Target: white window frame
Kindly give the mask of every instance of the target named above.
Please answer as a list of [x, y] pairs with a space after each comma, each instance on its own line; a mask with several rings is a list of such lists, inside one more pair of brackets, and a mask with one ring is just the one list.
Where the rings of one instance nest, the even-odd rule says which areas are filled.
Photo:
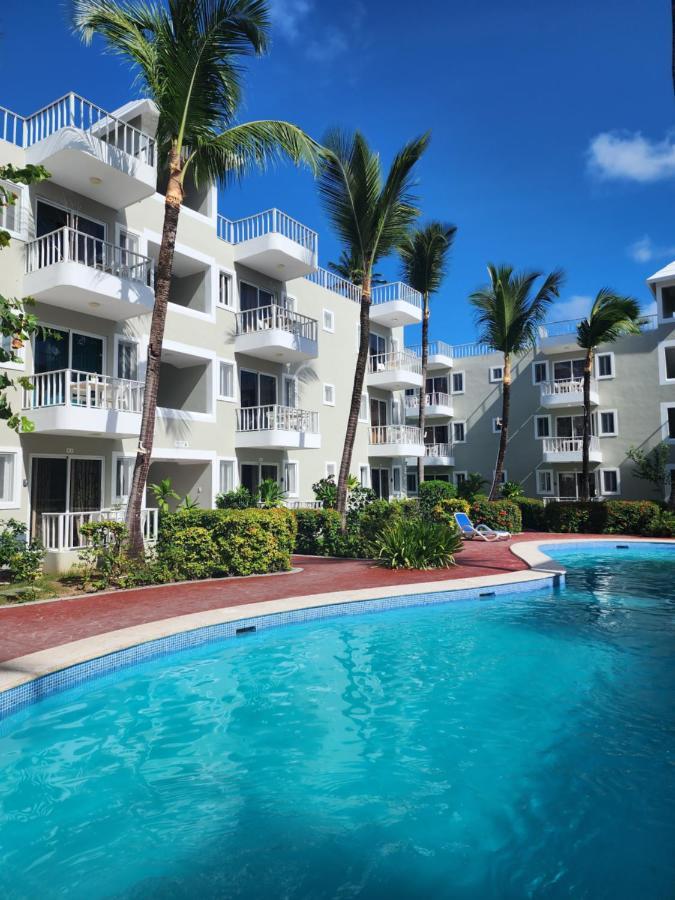
[[[72, 338], [75, 333], [79, 335], [96, 339], [102, 341], [102, 369], [104, 374], [108, 372], [108, 338], [105, 334], [89, 332], [74, 326], [65, 326], [41, 321], [40, 325], [47, 329], [66, 333], [68, 346], [68, 364], [67, 368], [72, 369]], [[34, 359], [35, 351], [35, 346], [36, 334], [31, 337], [31, 346]], [[117, 356], [115, 347], [115, 357], [114, 361], [116, 370]], [[85, 457], [98, 459], [100, 457]]]
[[[462, 444], [466, 443], [467, 439], [467, 425], [466, 420], [452, 420], [452, 444]], [[455, 426], [460, 425], [464, 426], [463, 427], [464, 433], [463, 439], [457, 439], [455, 433]]]
[[[615, 409], [602, 409], [597, 412], [596, 417], [597, 431], [598, 437], [615, 437], [619, 434], [618, 411]], [[606, 432], [602, 430], [602, 418], [603, 414], [613, 414], [614, 430], [610, 432]]]
[[[358, 421], [362, 423], [368, 424], [369, 420], [369, 397], [367, 393], [362, 393], [361, 398], [361, 402], [360, 406], [359, 411]], [[364, 405], [365, 400], [365, 418], [361, 415]]]
[[675, 409], [675, 402], [665, 402], [660, 404], [662, 432], [662, 440], [667, 443], [672, 445], [675, 444], [675, 437], [669, 437], [668, 409]]
[[[218, 308], [236, 312], [237, 305], [235, 295], [236, 275], [232, 270], [219, 266], [217, 272], [217, 285], [215, 306]], [[221, 280], [224, 276], [229, 282], [229, 303], [221, 303]]]
[[[532, 365], [532, 383], [534, 386], [538, 386], [549, 381], [549, 360], [533, 360]], [[545, 372], [545, 378], [541, 381], [536, 381], [536, 370], [538, 366], [544, 366]]]
[[215, 494], [226, 493], [222, 483], [221, 470], [221, 465], [227, 463], [232, 465], [232, 486], [229, 490], [236, 490], [238, 486], [239, 480], [238, 482], [239, 471], [236, 457], [230, 457], [220, 456], [216, 458], [217, 470], [217, 479], [218, 489]]
[[[290, 459], [283, 462], [283, 484], [282, 486], [287, 498], [298, 498], [299, 494], [299, 461]], [[288, 486], [288, 473], [289, 469], [294, 469], [295, 486], [295, 490], [290, 490]]]
[[[335, 315], [334, 311], [327, 308], [323, 308], [322, 313], [322, 331], [329, 333], [335, 333]], [[326, 325], [326, 320], [328, 316], [330, 324]]]
[[[405, 479], [406, 477], [406, 495], [411, 496], [416, 496], [419, 494], [419, 490], [418, 473], [416, 469], [412, 469], [406, 468]], [[408, 478], [413, 477], [415, 481], [415, 487], [412, 491], [408, 489]]]
[[664, 311], [664, 304], [663, 293], [664, 289], [675, 287], [671, 284], [665, 284], [658, 287], [658, 305], [657, 303], [658, 320], [659, 324], [672, 324], [675, 320], [675, 313], [671, 316], [665, 316]]
[[[537, 493], [543, 496], [552, 496], [555, 492], [555, 479], [553, 470], [549, 469], [538, 469], [536, 472], [536, 489]], [[543, 490], [540, 477], [546, 475], [550, 481], [550, 490]]]
[[[336, 462], [332, 461], [325, 461], [325, 477], [327, 478], [332, 476], [336, 480], [338, 476], [338, 467]], [[330, 470], [331, 466], [333, 469], [332, 473]]]
[[129, 466], [128, 484], [129, 490], [131, 487], [131, 480], [133, 477], [133, 472], [136, 455], [114, 452], [112, 454], [111, 477], [111, 498], [114, 505], [126, 504], [128, 501], [129, 494], [120, 494], [117, 490], [117, 470], [119, 462], [123, 461]]
[[[452, 371], [450, 375], [450, 385], [451, 389], [450, 393], [453, 395], [461, 395], [465, 393], [466, 389], [466, 374], [465, 370], [461, 370], [457, 371]], [[462, 390], [455, 390], [454, 383], [454, 375], [462, 375]]]
[[12, 483], [11, 487], [12, 491], [12, 496], [8, 499], [4, 499], [0, 498], [0, 509], [18, 509], [21, 505], [21, 486], [22, 478], [20, 452], [16, 447], [0, 447], [0, 454], [14, 457], [13, 462]]
[[[620, 494], [621, 490], [620, 469], [617, 467], [602, 467], [598, 470], [599, 474], [599, 483], [597, 486], [601, 495], [606, 496], [616, 496]], [[609, 491], [605, 489], [604, 476], [606, 472], [614, 472], [616, 475], [616, 491]]]
[[283, 374], [281, 384], [281, 397], [280, 399], [284, 401], [282, 405], [286, 405], [285, 401], [286, 399], [286, 387], [287, 383], [292, 383], [293, 387], [293, 393], [294, 405], [290, 408], [298, 408], [298, 380], [296, 376]]
[[501, 417], [492, 417], [492, 430], [493, 434], [501, 434], [502, 428], [502, 422]]
[[[552, 437], [552, 426], [551, 415], [547, 414], [535, 414], [533, 418], [534, 435], [535, 439], [539, 440], [543, 440], [547, 437]], [[537, 431], [537, 422], [539, 419], [543, 419], [547, 420], [548, 424], [548, 434], [544, 436], [539, 435]]]
[[[398, 466], [392, 466], [391, 473], [391, 483], [392, 495], [401, 496], [404, 492], [402, 482], [402, 467], [397, 465]], [[397, 490], [395, 484], [397, 475], [398, 473], [398, 479], [399, 485]], [[407, 471], [406, 473], [406, 479], [407, 477]]]
[[[500, 483], [499, 483], [501, 487], [504, 484], [508, 481], [508, 472], [506, 469], [502, 469], [502, 479]], [[492, 480], [494, 480], [495, 472], [493, 469], [492, 474]]]
[[[235, 360], [224, 358], [217, 358], [216, 362], [217, 366], [216, 370], [217, 374], [216, 395], [216, 401], [237, 402], [237, 393], [238, 377], [237, 368]], [[231, 366], [232, 372], [232, 395], [221, 394], [221, 365], [227, 365]]]
[[[499, 383], [503, 382], [503, 372], [504, 368], [503, 363], [502, 365], [492, 366], [489, 367], [489, 383]], [[496, 378], [494, 374], [497, 369], [501, 370], [501, 376]]]
[[[15, 184], [7, 179], [2, 179], [1, 183], [9, 192], [16, 195], [16, 201], [13, 207], [15, 214], [15, 222], [16, 228], [11, 229], [0, 220], [0, 229], [7, 231], [12, 239], [22, 239], [26, 237], [26, 229], [25, 224], [28, 217], [25, 212], [29, 208], [28, 201], [28, 186]], [[6, 215], [6, 207], [2, 207], [0, 210], [5, 217]]]
[[[595, 376], [596, 380], [609, 380], [614, 378], [616, 374], [616, 364], [614, 351], [604, 351], [595, 355]], [[609, 357], [611, 361], [611, 374], [607, 375], [600, 375], [600, 363], [599, 361], [600, 357]]]
[[370, 467], [367, 463], [359, 463], [359, 480], [362, 487], [371, 488]]
[[[335, 385], [328, 383], [323, 383], [323, 405], [335, 407], [336, 403], [336, 392]], [[327, 389], [330, 389], [332, 392], [332, 400], [327, 400]]]
[[146, 363], [140, 350], [140, 342], [138, 338], [134, 336], [130, 336], [123, 334], [115, 334], [113, 341], [113, 376], [118, 378], [119, 348], [121, 343], [135, 344], [137, 356], [137, 380], [142, 381], [145, 377], [145, 371]]
[[659, 368], [660, 384], [663, 385], [675, 384], [675, 377], [667, 378], [666, 361], [666, 349], [675, 349], [675, 340], [667, 340], [659, 343], [658, 348]]
[[468, 470], [453, 471], [453, 481], [456, 486], [462, 483], [468, 479]]

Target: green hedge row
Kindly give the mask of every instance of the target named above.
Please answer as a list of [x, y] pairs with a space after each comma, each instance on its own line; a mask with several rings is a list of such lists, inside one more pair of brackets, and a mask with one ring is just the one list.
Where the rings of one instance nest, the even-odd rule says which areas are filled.
[[474, 525], [483, 524], [495, 530], [508, 531], [513, 534], [521, 532], [523, 527], [521, 511], [518, 505], [510, 500], [497, 500], [493, 501], [478, 499], [471, 504], [470, 517]]
[[158, 560], [172, 572], [176, 580], [188, 580], [231, 575], [246, 575], [289, 570], [291, 566], [291, 556], [296, 543], [297, 524], [295, 515], [285, 508], [272, 509], [245, 509], [187, 510], [161, 516], [157, 546]]
[[551, 502], [545, 505], [541, 500], [529, 498], [518, 498], [515, 502], [520, 506], [524, 528], [531, 530], [567, 533], [629, 534], [647, 536], [672, 536], [675, 516], [662, 508], [658, 503], [651, 501], [608, 500], [600, 502]]

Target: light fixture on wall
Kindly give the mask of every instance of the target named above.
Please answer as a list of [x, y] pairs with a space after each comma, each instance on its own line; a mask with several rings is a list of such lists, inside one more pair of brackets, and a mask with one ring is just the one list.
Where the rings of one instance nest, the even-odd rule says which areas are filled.
[[102, 182], [102, 178], [101, 178], [97, 176], [91, 176], [89, 179], [90, 183], [94, 186], [98, 186], [103, 183]]

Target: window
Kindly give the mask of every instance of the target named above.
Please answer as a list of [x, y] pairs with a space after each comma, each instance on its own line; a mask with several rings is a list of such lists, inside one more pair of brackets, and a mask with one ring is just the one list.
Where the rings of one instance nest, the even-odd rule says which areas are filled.
[[452, 394], [460, 394], [464, 393], [464, 381], [465, 373], [461, 371], [452, 373]]
[[234, 490], [235, 486], [235, 461], [223, 459], [219, 461], [219, 479], [218, 483], [219, 487], [219, 493], [227, 493]]
[[138, 380], [138, 344], [134, 341], [123, 339], [119, 339], [117, 346], [117, 377], [130, 380]]
[[662, 319], [675, 318], [675, 286], [668, 286], [661, 289]]
[[370, 487], [369, 468], [367, 465], [361, 465], [359, 468], [359, 480], [362, 487]]
[[457, 421], [452, 423], [453, 433], [453, 439], [455, 443], [461, 443], [465, 442], [466, 438], [466, 429], [465, 422]]
[[503, 366], [496, 366], [494, 367], [490, 367], [489, 375], [489, 379], [491, 383], [501, 382], [503, 379]]
[[545, 415], [538, 415], [534, 417], [535, 438], [539, 439], [548, 438], [551, 430], [550, 425], [550, 417]]
[[392, 488], [394, 493], [399, 494], [401, 493], [401, 471], [400, 467], [394, 467], [392, 470]]
[[584, 358], [571, 360], [557, 361], [553, 364], [553, 376], [555, 381], [562, 381], [582, 379], [584, 374]]
[[326, 462], [325, 467], [325, 471], [327, 479], [330, 477], [337, 478], [337, 464], [334, 462]]
[[619, 494], [619, 469], [600, 469], [601, 483], [601, 489], [603, 494]]
[[274, 304], [276, 299], [275, 294], [271, 292], [245, 282], [241, 281], [239, 287], [239, 301], [240, 311], [244, 312], [248, 310], [266, 307]]
[[532, 371], [534, 384], [540, 384], [548, 381], [548, 363], [544, 360], [539, 362], [534, 362]]
[[218, 399], [234, 400], [234, 385], [235, 381], [234, 366], [233, 362], [223, 361], [219, 361], [219, 376]]
[[358, 421], [368, 423], [368, 394], [362, 394], [358, 418]]
[[666, 432], [668, 440], [675, 440], [675, 406], [671, 406], [666, 408], [666, 416], [667, 430]]
[[468, 475], [467, 471], [456, 471], [454, 474], [454, 480], [456, 485], [460, 485], [466, 482]]
[[323, 404], [328, 405], [335, 406], [335, 389], [334, 385], [325, 383], [323, 386]]
[[130, 493], [132, 479], [135, 460], [133, 457], [117, 457], [115, 464], [114, 496], [117, 501], [126, 501]]
[[219, 275], [218, 304], [219, 306], [232, 309], [234, 308], [234, 301], [232, 287], [232, 276], [228, 273], [220, 270]]
[[3, 203], [0, 204], [0, 228], [4, 229], [17, 235], [20, 231], [21, 211], [21, 194], [19, 189], [8, 182], [0, 182], [0, 186], [13, 198], [14, 202], [5, 204], [5, 196], [3, 196]]
[[284, 473], [283, 488], [287, 495], [291, 497], [297, 497], [298, 493], [298, 463], [294, 461], [292, 462], [286, 462], [284, 465]]
[[500, 433], [502, 429], [502, 421], [500, 417], [492, 418], [492, 429], [493, 433]]
[[[505, 484], [508, 479], [507, 471], [508, 470], [502, 469], [501, 476], [499, 484]], [[494, 478], [495, 473], [493, 469], [492, 477]]]
[[617, 423], [617, 414], [615, 410], [610, 410], [606, 411], [601, 411], [599, 415], [599, 432], [600, 436], [616, 436], [618, 432]]
[[671, 345], [663, 347], [664, 357], [664, 368], [665, 380], [670, 381], [675, 380], [675, 345]]
[[614, 353], [604, 353], [598, 355], [596, 358], [596, 373], [598, 379], [605, 379], [614, 377]]
[[537, 484], [537, 492], [540, 494], [550, 495], [554, 493], [553, 486], [553, 472], [550, 470], [537, 470], [536, 474]]
[[418, 483], [417, 472], [414, 470], [407, 470], [406, 477], [406, 490], [408, 494], [417, 494], [418, 490]]
[[14, 452], [0, 452], [0, 506], [7, 507], [18, 505], [18, 499], [16, 485], [16, 477], [18, 473], [17, 462], [17, 454]]
[[335, 317], [333, 311], [324, 308], [323, 313], [323, 330], [327, 332], [333, 333], [335, 330]]
[[286, 407], [295, 408], [297, 407], [297, 382], [294, 377], [284, 376], [283, 381], [283, 403]]

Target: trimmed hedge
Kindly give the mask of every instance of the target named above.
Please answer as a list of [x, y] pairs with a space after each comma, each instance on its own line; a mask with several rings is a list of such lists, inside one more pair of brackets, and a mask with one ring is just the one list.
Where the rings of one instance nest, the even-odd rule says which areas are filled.
[[197, 579], [230, 575], [247, 575], [290, 570], [291, 557], [295, 544], [297, 527], [295, 515], [291, 511], [281, 508], [269, 509], [186, 510], [160, 516], [157, 552], [159, 561], [168, 568], [176, 579]]
[[588, 533], [593, 530], [590, 524], [592, 509], [596, 504], [584, 502], [562, 502], [552, 501], [546, 505], [544, 518], [546, 531], [565, 533]]
[[455, 485], [444, 481], [430, 479], [422, 482], [418, 488], [418, 497], [420, 506], [423, 512], [430, 515], [434, 508], [443, 500], [457, 498], [457, 490]]
[[546, 530], [564, 533], [595, 533], [618, 534], [651, 535], [658, 532], [662, 516], [661, 509], [658, 503], [651, 501], [608, 500], [600, 502], [550, 502], [545, 509], [545, 520]]
[[514, 533], [522, 532], [522, 516], [519, 506], [515, 502], [508, 500], [476, 500], [471, 504], [470, 515], [474, 525], [484, 524], [495, 530], [504, 530]]
[[433, 509], [431, 513], [431, 519], [440, 524], [456, 526], [454, 515], [455, 512], [463, 512], [469, 515], [470, 509], [470, 503], [466, 500], [458, 498], [451, 499], [449, 498], [440, 501]]
[[341, 531], [341, 521], [339, 513], [334, 509], [325, 508], [321, 509], [298, 509], [294, 511], [297, 524], [297, 534], [295, 548], [295, 552], [302, 554], [332, 556], [339, 555]]
[[546, 531], [546, 507], [542, 500], [534, 498], [522, 497], [512, 499], [520, 508], [522, 519], [523, 530]]

